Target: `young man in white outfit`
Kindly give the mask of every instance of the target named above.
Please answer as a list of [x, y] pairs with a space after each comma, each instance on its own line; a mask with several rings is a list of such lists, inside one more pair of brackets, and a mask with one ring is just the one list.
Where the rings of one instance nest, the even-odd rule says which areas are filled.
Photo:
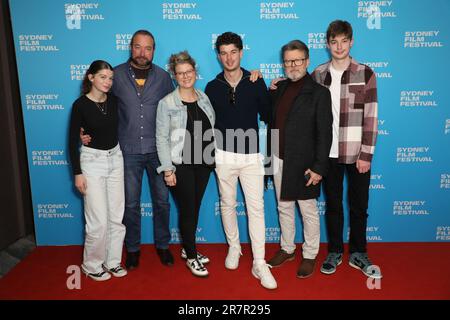
[[246, 205], [253, 256], [252, 274], [261, 281], [261, 285], [268, 289], [274, 289], [278, 286], [265, 261], [265, 232], [264, 209], [264, 175], [263, 156], [259, 153], [258, 128], [258, 115], [267, 123], [270, 107], [270, 98], [263, 80], [259, 79], [254, 82], [250, 80], [250, 72], [244, 69], [240, 65], [243, 54], [242, 40], [238, 34], [227, 32], [217, 37], [216, 46], [219, 59], [223, 67], [223, 72], [217, 75], [215, 79], [209, 82], [205, 90], [211, 102], [216, 114], [216, 170], [221, 202], [221, 216], [229, 248], [225, 263], [227, 269], [233, 270], [238, 268], [241, 251], [238, 228], [236, 206], [237, 183], [239, 178], [245, 197]]

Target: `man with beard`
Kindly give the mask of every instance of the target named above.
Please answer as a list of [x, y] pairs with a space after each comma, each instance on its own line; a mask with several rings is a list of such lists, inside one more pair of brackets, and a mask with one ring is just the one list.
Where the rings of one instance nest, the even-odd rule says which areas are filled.
[[298, 202], [303, 222], [304, 243], [302, 249], [302, 260], [297, 272], [297, 277], [306, 278], [313, 274], [320, 243], [320, 219], [316, 199], [320, 194], [320, 183], [328, 168], [328, 156], [332, 139], [332, 123], [331, 100], [330, 92], [324, 87], [316, 83], [306, 70], [309, 65], [309, 49], [302, 41], [294, 40], [282, 47], [281, 54], [287, 79], [277, 83], [277, 89], [271, 91], [272, 101], [272, 113], [271, 130], [278, 130], [278, 138], [271, 147], [274, 173], [274, 182], [278, 203], [279, 219], [281, 230], [281, 248], [268, 263], [274, 267], [295, 259], [295, 202]]
[[[133, 34], [130, 45], [130, 60], [114, 68], [114, 81], [112, 89], [113, 94], [118, 97], [119, 124], [118, 128], [119, 142], [124, 156], [125, 194], [125, 209], [123, 222], [126, 227], [125, 245], [127, 250], [126, 269], [132, 269], [137, 267], [139, 263], [141, 238], [141, 198], [142, 178], [145, 169], [149, 180], [152, 202], [154, 230], [154, 241], [158, 256], [163, 264], [169, 266], [173, 265], [174, 260], [169, 248], [169, 242], [171, 237], [169, 227], [169, 193], [164, 181], [162, 174], [157, 174], [156, 168], [160, 166], [157, 154], [155, 132], [156, 134], [156, 113], [159, 100], [174, 90], [173, 84], [169, 74], [164, 70], [152, 62], [155, 48], [155, 40], [152, 34], [146, 30], [138, 30]], [[86, 134], [82, 139], [84, 144], [90, 139]]]

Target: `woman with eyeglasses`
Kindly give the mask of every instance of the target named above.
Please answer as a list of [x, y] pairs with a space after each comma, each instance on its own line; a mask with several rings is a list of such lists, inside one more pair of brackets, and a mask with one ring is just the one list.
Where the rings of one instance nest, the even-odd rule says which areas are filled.
[[210, 260], [196, 250], [196, 233], [201, 203], [214, 163], [214, 136], [213, 131], [215, 119], [215, 114], [209, 99], [203, 91], [194, 88], [197, 74], [195, 61], [186, 50], [176, 54], [172, 54], [169, 60], [169, 68], [178, 85], [176, 89], [159, 102], [156, 121], [156, 141], [158, 156], [162, 166], [157, 168], [158, 173], [164, 172], [164, 180], [170, 188], [178, 207], [179, 213], [179, 226], [182, 239], [182, 246], [181, 257], [187, 259], [186, 265], [195, 276], [203, 277], [208, 276], [208, 272], [204, 265]]

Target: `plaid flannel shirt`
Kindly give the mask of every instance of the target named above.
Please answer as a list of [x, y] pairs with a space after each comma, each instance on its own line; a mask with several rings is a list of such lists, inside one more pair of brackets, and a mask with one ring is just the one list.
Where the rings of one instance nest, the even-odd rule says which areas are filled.
[[[344, 72], [341, 80], [339, 132], [338, 157], [338, 162], [348, 164], [354, 163], [359, 160], [371, 161], [374, 153], [377, 134], [377, 114], [378, 110], [376, 78], [375, 74], [371, 68], [358, 62], [352, 58], [349, 67]], [[317, 67], [312, 74], [313, 79], [325, 87], [329, 88], [331, 84], [331, 74], [329, 69], [331, 61]]]

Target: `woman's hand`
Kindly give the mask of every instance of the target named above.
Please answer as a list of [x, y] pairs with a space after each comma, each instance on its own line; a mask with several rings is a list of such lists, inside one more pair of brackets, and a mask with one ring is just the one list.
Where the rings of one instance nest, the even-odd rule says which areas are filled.
[[75, 175], [75, 185], [79, 192], [83, 195], [87, 194], [86, 193], [87, 187], [87, 182], [83, 174], [77, 174], [79, 175]]
[[176, 185], [176, 176], [174, 171], [170, 170], [171, 171], [165, 171], [164, 174], [164, 180], [167, 186], [172, 187]]

